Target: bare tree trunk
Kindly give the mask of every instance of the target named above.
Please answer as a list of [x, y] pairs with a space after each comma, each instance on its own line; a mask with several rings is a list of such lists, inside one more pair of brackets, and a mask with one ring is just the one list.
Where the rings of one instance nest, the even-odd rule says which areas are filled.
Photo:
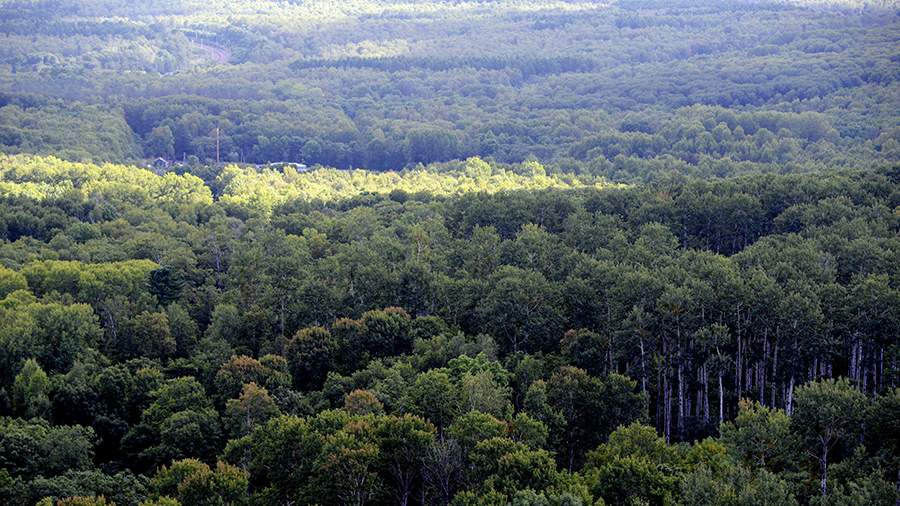
[[862, 392], [867, 394], [868, 390], [868, 385], [869, 367], [868, 365], [864, 365], [862, 369]]
[[669, 367], [668, 342], [664, 335], [662, 341], [662, 364], [660, 368], [661, 372], [662, 398], [662, 430], [667, 444], [670, 440], [670, 428], [671, 404], [669, 378]]
[[720, 368], [718, 375], [719, 407], [719, 424], [721, 425], [724, 421], [724, 401], [723, 378], [723, 374]]
[[645, 364], [645, 349], [643, 337], [642, 335], [639, 340], [640, 352], [641, 376], [641, 383], [642, 393], [646, 393], [647, 379]]
[[821, 493], [823, 497], [827, 496], [827, 458], [828, 450], [827, 445], [823, 444], [822, 452], [820, 458], [821, 487]]
[[613, 372], [618, 372], [616, 368], [615, 370], [613, 365], [612, 348], [612, 339], [610, 338], [607, 348], [607, 363], [605, 369], [607, 370], [605, 371], [607, 375]]
[[669, 384], [669, 375], [664, 373], [663, 378], [664, 383], [663, 387], [665, 399], [663, 407], [665, 411], [663, 418], [664, 432], [666, 436], [666, 444], [672, 439], [672, 385]]
[[708, 373], [706, 365], [704, 363], [703, 368], [703, 403], [704, 421], [707, 425], [709, 423], [710, 411], [709, 402]]
[[705, 416], [703, 412], [704, 405], [703, 404], [703, 391], [702, 378], [700, 385], [695, 391], [694, 407], [693, 416], [698, 419], [705, 419]]
[[740, 333], [738, 331], [737, 337], [737, 341], [735, 361], [735, 398], [740, 399], [743, 391], [742, 386], [742, 341]]
[[664, 408], [663, 367], [657, 367], [657, 377], [656, 386], [657, 390], [656, 401], [656, 426], [659, 431], [664, 431]]
[[793, 392], [795, 380], [793, 373], [790, 378], [786, 402], [786, 413], [790, 416], [792, 413], [792, 408]]
[[765, 399], [766, 378], [768, 361], [769, 343], [767, 338], [763, 337], [762, 355], [761, 359], [758, 363], [759, 377], [758, 381], [759, 393], [759, 401], [761, 405], [766, 406]]
[[677, 368], [678, 394], [678, 412], [677, 429], [679, 438], [682, 438], [684, 434], [684, 407], [685, 403], [684, 390], [684, 385], [683, 366], [680, 359]]
[[754, 375], [753, 366], [748, 366], [745, 371], [744, 391], [749, 392], [753, 390], [753, 379]]

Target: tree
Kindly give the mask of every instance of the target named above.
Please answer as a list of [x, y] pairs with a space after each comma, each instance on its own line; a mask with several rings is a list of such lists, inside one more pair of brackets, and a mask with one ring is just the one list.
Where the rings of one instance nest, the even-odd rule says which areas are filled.
[[20, 371], [16, 376], [13, 387], [13, 402], [17, 413], [24, 418], [43, 418], [49, 414], [50, 402], [48, 395], [50, 388], [50, 382], [47, 376], [35, 359], [27, 359], [23, 365]]
[[512, 421], [510, 428], [511, 438], [516, 441], [521, 442], [532, 448], [536, 449], [545, 447], [548, 441], [549, 431], [548, 427], [541, 421], [524, 412], [519, 412]]
[[796, 450], [796, 440], [790, 429], [791, 421], [783, 410], [766, 407], [743, 399], [739, 405], [738, 416], [732, 421], [723, 423], [720, 427], [720, 440], [737, 459], [742, 464], [758, 468], [765, 468], [775, 472], [780, 472], [790, 465]]
[[380, 414], [384, 412], [384, 406], [374, 393], [361, 389], [356, 389], [351, 392], [345, 397], [344, 408], [349, 413], [355, 415]]
[[26, 314], [30, 324], [27, 331], [32, 339], [30, 352], [48, 372], [65, 372], [71, 367], [77, 355], [87, 349], [96, 347], [99, 343], [102, 332], [98, 319], [91, 306], [84, 304], [39, 303], [33, 302], [15, 308]]
[[62, 498], [56, 501], [55, 506], [115, 506], [116, 503], [109, 501], [103, 496], [78, 496]]
[[489, 414], [476, 411], [471, 411], [457, 417], [448, 428], [446, 435], [458, 442], [464, 453], [467, 454], [481, 441], [496, 437], [506, 437], [508, 429], [507, 424]]
[[683, 476], [681, 485], [682, 499], [685, 504], [703, 504], [713, 506], [760, 506], [774, 504], [793, 506], [799, 504], [790, 489], [790, 484], [765, 469], [751, 471], [743, 467], [731, 466], [723, 470], [713, 470], [705, 465]]
[[860, 432], [860, 423], [866, 415], [867, 405], [865, 395], [860, 392], [845, 378], [827, 379], [811, 382], [796, 389], [795, 408], [791, 418], [791, 428], [801, 439], [804, 450], [818, 462], [819, 467], [821, 496], [828, 496], [828, 474], [829, 456], [836, 445], [843, 443], [854, 444], [854, 437]]
[[93, 467], [94, 449], [96, 435], [91, 427], [77, 426], [52, 426], [44, 420], [38, 419], [26, 420], [18, 418], [0, 418], [0, 468], [4, 469], [13, 477], [30, 480], [40, 475], [46, 477], [56, 476], [69, 471], [84, 471]]
[[314, 503], [321, 499], [316, 484], [319, 475], [318, 464], [323, 451], [324, 439], [323, 435], [314, 430], [306, 419], [293, 416], [281, 416], [272, 419], [243, 438], [229, 442], [224, 452], [226, 461], [248, 471], [255, 488], [262, 491], [260, 499], [270, 503], [289, 503], [295, 501], [303, 503]]
[[397, 503], [403, 506], [407, 505], [418, 481], [420, 487], [424, 487], [422, 474], [425, 460], [428, 452], [435, 439], [435, 427], [420, 418], [405, 414], [402, 417], [385, 417], [379, 420], [375, 430], [380, 452], [381, 468], [387, 471], [385, 482], [392, 486]]
[[620, 505], [633, 504], [643, 501], [652, 504], [664, 504], [672, 500], [677, 484], [673, 471], [678, 461], [676, 451], [667, 445], [664, 438], [660, 437], [653, 428], [637, 423], [617, 428], [609, 437], [609, 441], [589, 453], [587, 457], [586, 474], [595, 497], [600, 497], [608, 504]]
[[375, 496], [380, 488], [380, 481], [376, 471], [380, 455], [379, 448], [364, 437], [358, 437], [354, 434], [341, 430], [327, 438], [324, 444], [319, 476], [326, 481], [325, 487], [338, 497], [341, 503], [354, 506], [364, 506]]
[[227, 400], [224, 418], [224, 423], [228, 432], [233, 439], [249, 434], [255, 427], [263, 424], [268, 420], [280, 414], [280, 410], [268, 394], [267, 390], [254, 383], [249, 383], [244, 385], [239, 398]]
[[27, 289], [27, 281], [24, 275], [4, 266], [0, 265], [0, 301], [9, 294], [17, 290], [22, 290]]
[[714, 324], [710, 326], [703, 327], [694, 333], [693, 339], [706, 356], [702, 369], [704, 386], [704, 418], [709, 419], [708, 372], [715, 373], [717, 378], [718, 408], [718, 421], [720, 425], [725, 421], [725, 402], [724, 379], [730, 360], [725, 351], [731, 342], [730, 333], [727, 327], [721, 324]]
[[218, 414], [210, 408], [179, 411], [167, 418], [159, 425], [160, 441], [158, 445], [149, 448], [143, 452], [143, 456], [157, 463], [176, 458], [181, 458], [192, 456], [208, 461], [213, 459], [220, 446], [221, 430]]
[[491, 438], [478, 443], [472, 451], [471, 460], [475, 470], [474, 476], [485, 482], [486, 488], [495, 490], [509, 496], [525, 488], [543, 490], [554, 487], [560, 479], [552, 454], [546, 450], [532, 449], [523, 444], [504, 438]]
[[180, 502], [177, 499], [165, 496], [155, 499], [147, 500], [140, 503], [139, 506], [182, 506]]
[[896, 470], [895, 485], [896, 492], [900, 496], [900, 388], [895, 388], [876, 398], [866, 425], [867, 431], [867, 445], [871, 445], [873, 450], [883, 454], [889, 464]]
[[146, 149], [147, 153], [153, 156], [158, 156], [170, 158], [174, 155], [175, 138], [171, 128], [167, 125], [161, 125], [152, 129], [146, 140]]
[[494, 227], [475, 226], [471, 232], [471, 238], [462, 245], [458, 254], [460, 256], [461, 268], [475, 279], [482, 279], [491, 275], [500, 265], [501, 245], [501, 238]]
[[412, 340], [409, 333], [412, 318], [401, 308], [392, 307], [379, 311], [369, 311], [364, 313], [360, 321], [365, 328], [365, 339], [363, 343], [368, 353], [375, 357], [383, 357], [405, 353], [412, 348]]
[[158, 299], [159, 305], [166, 306], [179, 298], [184, 285], [184, 281], [174, 269], [172, 266], [165, 265], [158, 268], [149, 273], [148, 287], [148, 291]]
[[258, 360], [244, 355], [236, 355], [229, 358], [216, 372], [214, 380], [214, 388], [221, 403], [239, 395], [246, 384], [253, 383], [265, 388], [270, 392], [279, 392], [287, 389], [292, 385], [287, 362], [281, 355], [265, 355]]
[[197, 323], [181, 305], [174, 303], [167, 306], [166, 313], [170, 328], [171, 334], [175, 341], [176, 347], [176, 355], [180, 357], [187, 357], [194, 351], [197, 345], [199, 332]]
[[502, 267], [490, 280], [491, 289], [476, 309], [480, 322], [502, 345], [504, 351], [514, 353], [519, 351], [532, 352], [550, 349], [561, 336], [562, 326], [561, 301], [557, 288], [546, 280], [542, 274], [510, 267]]
[[482, 371], [473, 373], [465, 373], [460, 380], [461, 394], [461, 411], [478, 411], [502, 417], [512, 412], [512, 406], [510, 402], [511, 391], [509, 387], [498, 383], [493, 374], [487, 371]]
[[161, 467], [150, 482], [150, 488], [156, 501], [166, 497], [170, 497], [185, 505], [216, 506], [232, 505], [239, 506], [248, 502], [248, 488], [249, 482], [247, 474], [236, 467], [222, 462], [217, 462], [215, 468], [195, 459], [174, 460], [170, 465]]
[[411, 163], [426, 163], [447, 160], [456, 157], [458, 150], [458, 138], [452, 133], [433, 128], [415, 130], [411, 131], [407, 137], [406, 142], [407, 161]]
[[211, 461], [218, 449], [221, 430], [219, 418], [206, 394], [202, 385], [192, 377], [180, 377], [166, 382], [151, 393], [152, 401], [142, 414], [140, 423], [131, 428], [123, 440], [123, 446], [137, 456], [137, 463], [148, 468], [178, 458], [195, 457]]
[[162, 312], [154, 312], [144, 311], [135, 316], [129, 324], [130, 334], [127, 348], [122, 350], [123, 354], [134, 357], [165, 358], [174, 354], [177, 350], [177, 342], [171, 331], [167, 314]]
[[459, 394], [457, 389], [453, 384], [446, 370], [434, 369], [419, 375], [408, 392], [408, 403], [410, 411], [424, 418], [434, 424], [437, 428], [438, 434], [442, 434], [444, 430], [458, 414], [459, 408]]
[[566, 332], [561, 344], [562, 351], [568, 363], [582, 369], [595, 376], [605, 375], [609, 370], [611, 361], [611, 344], [609, 339], [604, 338], [597, 333], [582, 329], [577, 331], [573, 330]]
[[294, 384], [302, 388], [317, 388], [322, 384], [328, 371], [332, 370], [337, 350], [337, 343], [328, 330], [322, 327], [311, 327], [298, 331], [285, 347], [285, 354], [294, 379]]
[[565, 464], [571, 472], [580, 460], [585, 451], [601, 442], [615, 427], [644, 419], [646, 415], [646, 403], [645, 396], [636, 392], [636, 383], [618, 375], [611, 375], [604, 381], [589, 375], [584, 371], [567, 365], [555, 372], [547, 382], [547, 401], [552, 408], [561, 415], [563, 424], [557, 437], [560, 445], [559, 454], [565, 458]]

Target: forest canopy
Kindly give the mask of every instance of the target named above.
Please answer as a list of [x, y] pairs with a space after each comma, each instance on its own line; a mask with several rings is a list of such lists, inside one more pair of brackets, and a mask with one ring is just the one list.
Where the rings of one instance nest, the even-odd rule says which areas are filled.
[[900, 104], [897, 3], [871, 0], [713, 1], [439, 0], [239, 1], [0, 0], [0, 505], [57, 506], [435, 505], [440, 506], [896, 506], [900, 501]]
[[478, 156], [510, 164], [537, 158], [552, 171], [586, 173], [622, 181], [647, 180], [662, 166], [671, 172], [718, 176], [756, 172], [813, 171], [820, 167], [890, 166], [900, 160], [895, 10], [886, 2], [581, 2], [534, 0], [515, 2], [406, 2], [370, 0], [339, 2], [152, 2], [143, 7], [116, 0], [4, 2], [0, 29], [5, 35], [0, 57], [0, 150], [48, 154], [76, 161], [121, 162], [155, 157], [253, 163], [288, 162], [384, 170]]
[[899, 452], [895, 444], [900, 358], [896, 330], [900, 324], [899, 174], [871, 169], [808, 175], [751, 175], [719, 181], [688, 180], [657, 185], [609, 185], [572, 175], [546, 176], [535, 162], [505, 167], [475, 159], [400, 173], [224, 169], [208, 185], [189, 172], [158, 175], [143, 169], [16, 155], [4, 157], [0, 195], [0, 358], [3, 364], [0, 449], [5, 502], [28, 505], [44, 497], [89, 496], [118, 504], [201, 504], [200, 496], [232, 504], [292, 501], [389, 504], [400, 498], [425, 504], [592, 503], [709, 504], [701, 498], [723, 493], [737, 504], [837, 501], [891, 504]]

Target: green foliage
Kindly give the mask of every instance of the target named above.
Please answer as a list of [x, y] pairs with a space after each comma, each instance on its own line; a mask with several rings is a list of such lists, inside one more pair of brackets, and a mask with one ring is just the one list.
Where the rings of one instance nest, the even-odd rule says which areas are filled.
[[539, 272], [527, 271], [512, 267], [502, 267], [489, 281], [491, 289], [477, 309], [477, 314], [484, 328], [498, 338], [504, 351], [515, 353], [519, 351], [532, 352], [548, 349], [561, 333], [562, 319], [560, 312], [561, 299], [558, 289]]
[[504, 422], [494, 417], [489, 414], [478, 411], [471, 411], [460, 416], [448, 427], [447, 435], [457, 441], [464, 451], [471, 451], [480, 442], [488, 439], [504, 437], [507, 435], [508, 427]]
[[681, 487], [682, 499], [685, 504], [758, 506], [773, 504], [779, 504], [788, 506], [798, 504], [786, 482], [763, 468], [753, 473], [740, 467], [730, 468], [723, 473], [719, 472], [715, 473], [705, 466], [685, 476]]
[[148, 289], [151, 294], [157, 297], [160, 304], [165, 306], [176, 300], [180, 296], [183, 285], [183, 280], [179, 279], [176, 272], [175, 274], [171, 266], [163, 266], [149, 273]]
[[0, 467], [8, 471], [12, 477], [32, 478], [39, 475], [47, 477], [54, 476], [69, 471], [89, 469], [92, 463], [95, 434], [91, 427], [75, 426], [53, 426], [42, 420], [27, 421], [20, 419], [1, 418], [2, 430], [0, 434]]
[[42, 295], [56, 292], [73, 296], [77, 301], [91, 303], [116, 296], [122, 296], [133, 300], [139, 298], [142, 292], [146, 292], [148, 275], [155, 270], [156, 264], [147, 260], [128, 260], [130, 261], [96, 264], [87, 264], [69, 261], [44, 261], [32, 263], [24, 267], [22, 271], [35, 294]]
[[358, 389], [351, 391], [345, 398], [344, 407], [351, 415], [357, 415], [378, 414], [383, 413], [384, 407], [375, 394], [366, 390]]
[[97, 318], [91, 307], [85, 304], [67, 304], [56, 302], [41, 303], [35, 300], [33, 296], [15, 297], [26, 292], [15, 292], [7, 298], [5, 307], [0, 307], [4, 319], [0, 323], [0, 347], [5, 365], [10, 368], [6, 370], [7, 379], [18, 368], [24, 359], [30, 356], [34, 357], [42, 367], [51, 372], [64, 372], [72, 366], [77, 355], [87, 349], [96, 347], [99, 343], [102, 331]]
[[237, 505], [246, 504], [248, 500], [248, 476], [236, 467], [219, 461], [214, 468], [194, 459], [185, 459], [172, 462], [170, 466], [161, 467], [151, 481], [150, 488], [157, 500], [165, 504], [164, 498], [173, 498], [182, 504], [211, 505]]
[[284, 357], [273, 355], [265, 355], [258, 360], [247, 356], [233, 356], [221, 365], [220, 369], [216, 372], [214, 381], [215, 389], [221, 399], [229, 399], [239, 396], [245, 384], [254, 383], [271, 391], [282, 391], [290, 386], [291, 379], [287, 371], [288, 365]]
[[332, 370], [336, 359], [335, 355], [338, 351], [338, 343], [333, 339], [331, 334], [328, 330], [321, 327], [314, 327], [299, 330], [287, 344], [285, 348], [285, 353], [294, 378], [294, 384], [302, 388], [315, 388], [320, 387], [328, 371]]
[[130, 430], [123, 441], [123, 445], [136, 455], [138, 464], [145, 468], [150, 468], [174, 459], [192, 456], [210, 461], [217, 451], [221, 434], [221, 425], [218, 413], [213, 409], [202, 385], [193, 378], [182, 377], [168, 381], [150, 394], [153, 401], [142, 413], [140, 422]]
[[600, 497], [608, 504], [632, 504], [636, 501], [645, 501], [651, 504], [665, 504], [673, 500], [677, 485], [677, 478], [675, 471], [679, 459], [675, 449], [671, 447], [650, 427], [635, 423], [625, 427], [621, 427], [610, 434], [608, 442], [601, 445], [587, 456], [586, 475], [595, 496]]
[[75, 496], [56, 500], [56, 506], [115, 506], [116, 503], [108, 501], [104, 496]]
[[796, 438], [791, 432], [791, 419], [781, 410], [767, 408], [756, 403], [742, 401], [737, 415], [734, 420], [723, 424], [720, 428], [720, 440], [738, 461], [747, 466], [763, 468], [775, 471], [784, 470], [790, 466], [798, 451]]
[[[0, 111], [0, 149], [7, 152], [42, 152], [79, 160], [120, 161], [141, 156], [259, 163], [292, 161], [346, 168], [363, 166], [379, 170], [480, 155], [518, 164], [535, 156], [551, 161], [542, 170], [576, 169], [623, 179], [654, 179], [677, 173], [716, 177], [756, 171], [808, 171], [821, 164], [844, 166], [896, 163], [893, 40], [893, 3], [865, 1], [706, 4], [700, 13], [692, 5], [655, 2], [564, 5], [542, 0], [464, 4], [429, 2], [416, 9], [397, 1], [357, 0], [336, 5], [237, 2], [225, 14], [214, 4], [155, 3], [138, 9], [126, 2], [94, 1], [83, 5], [12, 3], [3, 29], [7, 50], [0, 60], [0, 85], [5, 94]], [[539, 166], [521, 166], [523, 171], [540, 175]], [[468, 172], [479, 178], [485, 171], [479, 167]]]
[[271, 398], [265, 388], [261, 388], [254, 383], [249, 383], [244, 385], [240, 396], [236, 399], [231, 399], [226, 402], [224, 417], [224, 423], [230, 436], [235, 439], [248, 434], [257, 426], [263, 424], [269, 419], [279, 415], [281, 411]]
[[497, 491], [509, 496], [526, 487], [532, 487], [541, 490], [555, 486], [560, 479], [552, 456], [547, 450], [533, 450], [524, 445], [505, 438], [496, 437], [480, 441], [472, 451], [471, 460], [475, 468], [475, 475], [484, 482], [486, 487]]
[[225, 450], [225, 457], [228, 462], [242, 467], [250, 472], [252, 482], [259, 488], [261, 496], [271, 501], [290, 500], [312, 501], [315, 493], [314, 480], [315, 463], [322, 451], [324, 443], [324, 437], [312, 429], [308, 421], [297, 417], [283, 416], [271, 420], [263, 426], [257, 428], [249, 436], [229, 442]]
[[1, 504], [368, 504], [629, 505], [894, 504], [897, 498], [900, 266], [895, 5], [865, 1], [815, 2], [403, 2], [387, 0], [332, 2], [205, 2], [0, 1], [0, 190], [0, 494]]
[[20, 273], [0, 265], [0, 298], [4, 298], [8, 295], [18, 290], [25, 290], [28, 288], [27, 281], [24, 275]]
[[446, 426], [447, 428], [459, 412], [459, 391], [453, 387], [449, 374], [445, 370], [433, 369], [418, 376], [408, 392], [408, 402], [410, 411], [434, 423], [440, 434]]
[[28, 419], [45, 417], [48, 413], [50, 406], [50, 401], [48, 395], [50, 384], [48, 377], [34, 359], [27, 359], [20, 372], [16, 375], [13, 386], [13, 402], [15, 410], [22, 418]]
[[177, 342], [172, 335], [167, 314], [162, 312], [149, 312], [145, 311], [134, 316], [129, 323], [129, 342], [119, 344], [124, 356], [158, 358], [163, 358], [173, 355], [177, 350]]
[[644, 396], [635, 392], [636, 386], [632, 380], [616, 375], [611, 375], [605, 381], [592, 377], [582, 370], [568, 366], [559, 369], [546, 383], [547, 404], [559, 416], [560, 426], [550, 425], [555, 430], [554, 438], [557, 442], [557, 450], [570, 470], [580, 463], [586, 449], [595, 446], [617, 427], [642, 419], [646, 410]]
[[853, 446], [860, 430], [860, 422], [866, 418], [867, 402], [865, 396], [851, 385], [845, 377], [837, 380], [827, 379], [809, 383], [797, 389], [796, 406], [792, 414], [791, 425], [801, 438], [803, 446], [810, 456], [818, 461], [822, 496], [827, 496], [827, 478], [829, 455], [837, 445], [845, 444]]

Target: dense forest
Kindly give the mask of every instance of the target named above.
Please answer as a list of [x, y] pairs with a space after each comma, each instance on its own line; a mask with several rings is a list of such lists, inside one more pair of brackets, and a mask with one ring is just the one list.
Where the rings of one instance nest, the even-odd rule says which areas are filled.
[[320, 170], [299, 174], [223, 169], [209, 186], [192, 173], [158, 175], [135, 167], [89, 165], [21, 155], [2, 158], [0, 347], [3, 427], [0, 441], [4, 502], [30, 505], [43, 497], [102, 495], [115, 504], [396, 504], [797, 504], [893, 504], [900, 463], [900, 345], [900, 236], [900, 172], [866, 170], [814, 175], [754, 175], [724, 180], [624, 186], [542, 174], [535, 162], [504, 168], [473, 158], [454, 166], [385, 174]]
[[453, 506], [898, 506], [900, 500], [900, 7], [887, 1], [429, 0], [268, 1], [0, 0], [0, 494], [0, 504], [29, 506], [422, 505]]
[[760, 171], [808, 171], [859, 164], [890, 165], [900, 159], [897, 34], [900, 23], [895, 10], [877, 2], [841, 2], [669, 1], [632, 0], [608, 3], [561, 0], [477, 1], [473, 2], [373, 0], [277, 2], [267, 0], [191, 1], [154, 0], [139, 6], [120, 0], [3, 0], [0, 22], [0, 151], [49, 154], [79, 161], [118, 161], [157, 157], [215, 161], [217, 128], [220, 160], [245, 163], [289, 162], [381, 170], [479, 156], [515, 164], [537, 157], [553, 171], [586, 173], [630, 181], [647, 179], [646, 165], [707, 176]]

